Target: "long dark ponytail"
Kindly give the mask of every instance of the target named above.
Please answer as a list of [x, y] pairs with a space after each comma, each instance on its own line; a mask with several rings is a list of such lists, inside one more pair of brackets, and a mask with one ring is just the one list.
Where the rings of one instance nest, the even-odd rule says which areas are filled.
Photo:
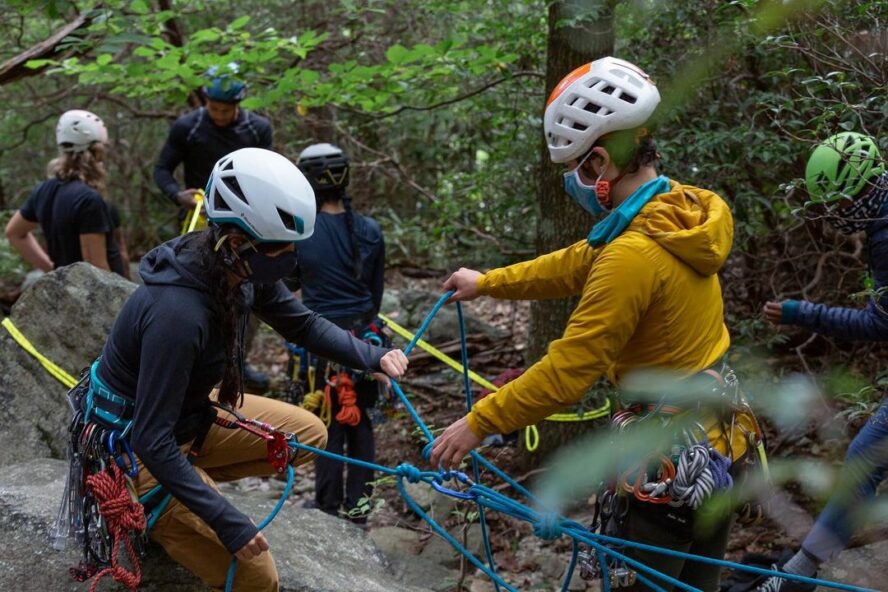
[[208, 287], [213, 310], [218, 320], [225, 346], [225, 364], [223, 376], [219, 389], [218, 401], [222, 404], [237, 407], [242, 406], [244, 394], [243, 383], [245, 309], [240, 290], [232, 289], [228, 281], [226, 257], [230, 257], [225, 242], [227, 235], [238, 231], [228, 228], [214, 226], [203, 231], [187, 235], [177, 246], [177, 252], [193, 243], [200, 256], [202, 265], [206, 272], [205, 280]]

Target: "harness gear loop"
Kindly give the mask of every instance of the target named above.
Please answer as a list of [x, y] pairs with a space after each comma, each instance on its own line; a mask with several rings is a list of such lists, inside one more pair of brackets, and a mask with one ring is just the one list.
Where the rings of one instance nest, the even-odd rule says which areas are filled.
[[[111, 566], [98, 572], [90, 588], [90, 592], [94, 592], [104, 575], [111, 575], [113, 579], [131, 590], [136, 590], [141, 580], [141, 571], [138, 559], [129, 536], [130, 531], [143, 532], [147, 524], [143, 508], [132, 496], [126, 482], [123, 470], [114, 463], [110, 467], [110, 475], [106, 470], [86, 477], [86, 487], [95, 497], [98, 503], [100, 514], [106, 522], [113, 541]], [[133, 568], [132, 573], [117, 563], [121, 540], [125, 546], [128, 556]]]

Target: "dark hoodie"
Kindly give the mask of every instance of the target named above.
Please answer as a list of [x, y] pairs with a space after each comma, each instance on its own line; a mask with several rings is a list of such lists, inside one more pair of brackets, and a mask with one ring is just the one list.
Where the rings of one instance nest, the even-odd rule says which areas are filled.
[[[195, 235], [173, 239], [152, 250], [141, 261], [140, 274], [144, 282], [125, 304], [116, 320], [104, 348], [98, 371], [99, 376], [112, 391], [135, 401], [131, 446], [149, 471], [169, 492], [210, 526], [230, 552], [237, 552], [259, 532], [250, 519], [237, 510], [214, 489], [203, 482], [179, 449], [180, 445], [191, 440], [211, 409], [208, 396], [224, 375], [225, 345], [207, 285], [207, 276], [195, 247]], [[240, 285], [244, 305], [289, 341], [300, 344], [313, 353], [353, 368], [377, 371], [381, 358], [388, 350], [371, 346], [355, 338], [302, 305], [282, 283], [254, 285], [247, 282]]]

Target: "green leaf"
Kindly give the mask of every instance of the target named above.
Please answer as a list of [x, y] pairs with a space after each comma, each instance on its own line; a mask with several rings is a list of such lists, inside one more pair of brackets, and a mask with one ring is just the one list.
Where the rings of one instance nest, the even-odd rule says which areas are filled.
[[228, 28], [231, 30], [238, 30], [244, 27], [251, 19], [250, 15], [245, 15], [240, 17], [231, 23], [230, 23]]
[[113, 59], [113, 55], [105, 53], [107, 54], [102, 54], [97, 57], [95, 61], [99, 66], [103, 66], [107, 65], [111, 63]]
[[138, 14], [143, 15], [150, 13], [150, 8], [145, 0], [132, 0], [129, 4], [129, 8], [134, 12]]
[[31, 59], [33, 60], [28, 60], [25, 64], [26, 67], [30, 69], [38, 69], [54, 63], [54, 60], [44, 59]]
[[386, 51], [385, 55], [388, 61], [394, 64], [400, 64], [410, 57], [410, 51], [402, 45], [397, 44], [392, 46]]

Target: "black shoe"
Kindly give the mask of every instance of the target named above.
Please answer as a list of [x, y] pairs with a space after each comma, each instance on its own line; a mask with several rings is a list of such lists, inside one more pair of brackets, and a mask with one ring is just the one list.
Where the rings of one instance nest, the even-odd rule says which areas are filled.
[[[770, 576], [755, 588], [755, 592], [813, 592], [816, 588], [815, 584], [810, 584], [784, 578], [777, 576]], [[772, 570], [777, 571], [782, 571], [782, 566], [772, 565]]]
[[245, 390], [257, 394], [261, 394], [268, 390], [270, 386], [270, 381], [267, 375], [257, 370], [248, 364], [244, 368], [243, 379]]

